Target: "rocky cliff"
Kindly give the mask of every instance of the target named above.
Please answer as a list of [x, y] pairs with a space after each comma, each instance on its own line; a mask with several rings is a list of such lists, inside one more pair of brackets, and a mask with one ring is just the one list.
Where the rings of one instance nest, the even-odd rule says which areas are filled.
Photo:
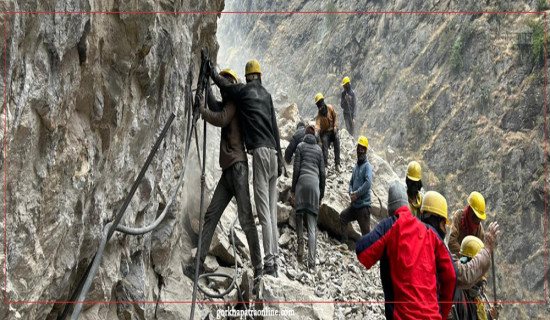
[[[6, 148], [1, 150], [2, 168], [6, 175], [7, 220], [2, 214], [2, 230], [6, 225], [8, 257], [4, 257], [4, 241], [2, 241], [2, 266], [7, 259], [7, 286], [2, 275], [2, 291], [6, 290], [8, 301], [66, 301], [97, 249], [104, 225], [114, 218], [170, 113], [174, 113], [176, 118], [120, 223], [129, 226], [144, 226], [152, 222], [164, 207], [182, 167], [184, 133], [187, 125], [184, 111], [189, 105], [193, 80], [197, 78], [201, 47], [207, 46], [215, 54], [217, 50], [216, 33], [217, 14], [126, 13], [9, 13], [1, 25], [6, 27], [6, 50], [2, 56], [3, 95], [7, 96], [6, 109], [2, 108], [1, 140], [6, 139]], [[161, 226], [153, 232], [143, 236], [127, 236], [116, 232], [109, 243], [87, 301], [178, 301], [191, 300], [190, 290], [180, 290], [191, 285], [192, 281], [182, 276], [180, 263], [193, 247], [194, 236], [187, 221], [187, 195], [197, 193], [190, 187], [183, 191]], [[223, 1], [123, 1], [83, 0], [68, 3], [64, 1], [37, 2], [33, 1], [1, 2], [2, 11], [90, 12], [223, 11]], [[153, 303], [109, 304], [86, 304], [81, 319], [183, 319], [189, 317], [189, 305]], [[3, 304], [0, 313], [1, 319], [55, 319], [64, 305], [51, 303]], [[187, 185], [198, 180], [190, 175]]]
[[[499, 220], [502, 234], [496, 255], [498, 299], [509, 301], [544, 301], [545, 283], [544, 239], [545, 233], [545, 162], [544, 14], [512, 13], [348, 13], [353, 11], [385, 12], [448, 11], [486, 12], [491, 11], [542, 11], [549, 8], [545, 1], [370, 1], [366, 2], [281, 0], [273, 2], [226, 1], [226, 11], [256, 11], [264, 13], [222, 14], [218, 37], [220, 44], [219, 63], [241, 72], [247, 58], [257, 58], [263, 66], [265, 84], [274, 94], [274, 102], [281, 107], [294, 102], [307, 120], [316, 113], [314, 95], [322, 91], [327, 102], [334, 105], [341, 116], [339, 104], [342, 78], [349, 75], [358, 99], [360, 130], [402, 178], [409, 160], [420, 160], [423, 168], [425, 189], [439, 191], [448, 198], [450, 212], [463, 208], [470, 191], [478, 190], [486, 197], [488, 221]], [[513, 304], [504, 306], [505, 319], [544, 318], [548, 305], [529, 305]], [[343, 11], [347, 13], [311, 13], [315, 11]], [[298, 11], [309, 13], [268, 13]]]

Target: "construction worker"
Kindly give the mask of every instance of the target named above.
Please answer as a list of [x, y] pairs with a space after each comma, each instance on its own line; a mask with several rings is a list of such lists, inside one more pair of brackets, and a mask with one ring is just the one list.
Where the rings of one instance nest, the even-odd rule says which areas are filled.
[[464, 209], [455, 211], [453, 218], [453, 222], [448, 243], [450, 252], [457, 255], [460, 250], [460, 245], [462, 241], [466, 236], [471, 235], [475, 236], [484, 241], [484, 230], [481, 221], [485, 221], [486, 217], [485, 210], [485, 201], [483, 196], [477, 191], [473, 191], [469, 196], [467, 201], [468, 203]]
[[315, 102], [318, 109], [318, 113], [316, 119], [316, 124], [315, 129], [317, 134], [320, 138], [322, 143], [322, 147], [325, 164], [325, 166], [328, 166], [328, 150], [332, 142], [334, 144], [335, 164], [335, 169], [338, 173], [340, 162], [340, 143], [338, 133], [337, 116], [332, 105], [327, 105], [324, 100], [322, 93], [318, 93], [315, 97]]
[[411, 161], [408, 165], [406, 179], [407, 193], [409, 206], [411, 211], [415, 217], [420, 217], [420, 210], [422, 202], [422, 193], [420, 192], [422, 188], [421, 174], [421, 167], [419, 163], [415, 161]]
[[[388, 319], [446, 319], [451, 309], [452, 303], [438, 303], [438, 301], [451, 301], [455, 290], [456, 275], [450, 254], [438, 232], [433, 228], [422, 223], [412, 215], [405, 199], [405, 188], [400, 184], [393, 184], [394, 190], [389, 194], [388, 203], [393, 205], [387, 209], [393, 215], [381, 221], [379, 225], [370, 233], [360, 238], [356, 245], [356, 252], [359, 260], [368, 270], [382, 257], [387, 257], [387, 271], [381, 274], [384, 287], [385, 298], [387, 302], [397, 301], [401, 302], [392, 305], [388, 303], [393, 311], [385, 311]], [[431, 204], [430, 210], [446, 213], [446, 204], [445, 199], [429, 199], [427, 193], [423, 204]], [[393, 202], [393, 196], [399, 198]], [[393, 208], [400, 205], [397, 209]]]
[[344, 88], [341, 94], [341, 107], [343, 110], [343, 112], [346, 128], [350, 134], [350, 135], [354, 136], [355, 120], [357, 112], [356, 101], [356, 97], [351, 85], [349, 77], [346, 76], [342, 82], [343, 88]]
[[279, 134], [272, 98], [268, 91], [262, 86], [260, 66], [258, 60], [249, 60], [245, 67], [246, 84], [234, 84], [212, 71], [210, 76], [221, 89], [227, 92], [228, 96], [236, 103], [246, 148], [253, 157], [253, 180], [256, 209], [262, 228], [262, 235], [264, 251], [264, 274], [277, 277], [278, 236], [277, 219], [277, 200], [278, 196], [277, 179], [282, 173], [282, 157]]
[[372, 168], [367, 158], [368, 144], [368, 139], [364, 136], [360, 136], [356, 148], [357, 158], [357, 162], [353, 170], [349, 185], [349, 194], [351, 201], [350, 206], [342, 211], [340, 215], [340, 223], [342, 238], [342, 242], [346, 244], [348, 239], [347, 225], [351, 222], [357, 220], [363, 236], [370, 232], [370, 214], [371, 198], [370, 194], [372, 181]]
[[457, 287], [463, 289], [471, 287], [484, 279], [484, 276], [488, 271], [491, 265], [491, 255], [496, 245], [496, 240], [499, 233], [499, 226], [497, 222], [492, 222], [489, 226], [485, 235], [485, 246], [470, 260], [465, 263], [460, 263], [460, 256], [454, 254], [452, 255], [455, 268], [457, 271]]
[[303, 240], [303, 217], [306, 216], [308, 229], [308, 267], [311, 271], [315, 268], [316, 248], [316, 240], [317, 218], [320, 204], [324, 196], [325, 186], [325, 171], [324, 162], [321, 149], [317, 144], [315, 136], [315, 127], [310, 125], [306, 127], [304, 140], [297, 146], [296, 151], [293, 172], [291, 192], [292, 192], [291, 202], [293, 203], [296, 213], [296, 222], [298, 242], [298, 261], [302, 263], [304, 251]]
[[306, 133], [305, 132], [305, 126], [304, 122], [300, 121], [297, 126], [296, 132], [294, 134], [290, 142], [285, 151], [284, 158], [286, 162], [286, 163], [290, 164], [293, 155], [295, 151], [297, 146], [302, 142]]
[[[241, 132], [235, 104], [230, 100], [225, 92], [221, 90], [222, 101], [217, 101], [213, 94], [210, 86], [208, 86], [207, 100], [210, 110], [204, 108], [202, 102], [199, 110], [204, 120], [217, 127], [222, 127], [220, 145], [219, 164], [223, 171], [209, 206], [205, 214], [201, 251], [199, 255], [200, 261], [199, 272], [203, 273], [204, 269], [203, 265], [216, 227], [225, 209], [233, 197], [237, 200], [238, 216], [242, 228], [246, 236], [254, 272], [254, 281], [257, 286], [262, 270], [262, 260], [258, 234], [255, 225], [250, 199], [248, 179], [248, 163]], [[236, 73], [230, 69], [226, 69], [220, 72], [220, 76], [233, 83], [238, 82]], [[190, 277], [194, 279], [194, 265], [183, 268]]]
[[[484, 302], [488, 300], [481, 284], [479, 282], [471, 286], [458, 290], [457, 294], [455, 298], [458, 302], [454, 305], [451, 319], [461, 320], [464, 319], [474, 320], [483, 319], [496, 319], [498, 316], [498, 309], [493, 305], [488, 311]], [[472, 260], [478, 256], [484, 247], [484, 243], [478, 238], [474, 236], [466, 236], [461, 243], [460, 257], [459, 264], [465, 265], [471, 263]], [[483, 260], [489, 260], [488, 256], [480, 259]], [[491, 262], [483, 261], [483, 263], [489, 263]]]

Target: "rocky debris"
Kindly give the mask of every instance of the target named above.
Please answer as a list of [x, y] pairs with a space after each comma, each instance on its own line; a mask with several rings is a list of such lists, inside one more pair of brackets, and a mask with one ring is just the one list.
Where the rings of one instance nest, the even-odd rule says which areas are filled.
[[[242, 68], [244, 52], [260, 61], [264, 73], [263, 80], [277, 102], [277, 92], [284, 92], [288, 103], [296, 102], [302, 118], [309, 120], [317, 113], [313, 99], [317, 92], [322, 92], [327, 102], [335, 107], [342, 136], [345, 127], [340, 106], [341, 81], [344, 76], [349, 76], [358, 101], [356, 130], [369, 138], [373, 150], [387, 159], [402, 182], [408, 161], [417, 160], [422, 164], [424, 190], [437, 190], [445, 195], [451, 212], [464, 207], [468, 194], [474, 190], [481, 191], [487, 202], [488, 222], [497, 219], [505, 235], [497, 250], [496, 261], [507, 276], [499, 282], [499, 297], [509, 301], [540, 300], [545, 285], [544, 274], [535, 256], [542, 248], [545, 227], [540, 213], [544, 211], [545, 177], [545, 113], [544, 64], [533, 62], [533, 50], [516, 47], [516, 40], [504, 35], [520, 32], [537, 25], [542, 31], [545, 21], [543, 14], [528, 16], [513, 14], [503, 19], [497, 14], [421, 14], [405, 17], [401, 14], [362, 14], [352, 15], [332, 13], [274, 15], [265, 13], [246, 16], [222, 15], [219, 31], [220, 57], [227, 65]], [[464, 11], [465, 7], [481, 12], [537, 10], [542, 1], [475, 1], [464, 3], [449, 0], [433, 1], [354, 2], [344, 1], [321, 2], [294, 0], [252, 3], [233, 1], [226, 3], [229, 11], [369, 11], [373, 12], [414, 11]], [[546, 310], [538, 304], [532, 308], [505, 308], [504, 314], [510, 318], [544, 318]], [[538, 271], [525, 278], [524, 270], [534, 270]], [[374, 181], [374, 191], [384, 199]], [[291, 48], [292, 55], [280, 54]]]

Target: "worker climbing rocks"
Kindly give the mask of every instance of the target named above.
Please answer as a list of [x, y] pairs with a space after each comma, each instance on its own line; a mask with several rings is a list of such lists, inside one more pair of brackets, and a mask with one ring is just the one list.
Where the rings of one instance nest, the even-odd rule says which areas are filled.
[[334, 146], [335, 162], [335, 169], [338, 173], [340, 162], [340, 142], [338, 134], [337, 117], [336, 113], [332, 105], [326, 104], [322, 93], [318, 93], [315, 97], [315, 102], [318, 109], [318, 113], [316, 119], [316, 124], [315, 129], [322, 142], [322, 148], [325, 164], [328, 168], [328, 150], [332, 142]]
[[278, 196], [277, 179], [282, 173], [283, 160], [280, 145], [279, 132], [271, 95], [262, 85], [260, 65], [257, 60], [249, 60], [245, 67], [246, 84], [234, 84], [215, 73], [211, 71], [211, 77], [214, 81], [236, 104], [247, 151], [253, 156], [253, 180], [255, 203], [261, 226], [264, 251], [264, 274], [277, 277], [278, 238], [277, 217], [277, 200]]
[[356, 149], [357, 157], [357, 162], [353, 170], [352, 176], [349, 183], [349, 194], [351, 201], [350, 206], [343, 210], [340, 215], [340, 225], [343, 243], [347, 245], [348, 236], [347, 227], [350, 222], [357, 220], [363, 236], [370, 232], [370, 218], [371, 196], [370, 196], [372, 181], [372, 168], [367, 158], [368, 144], [368, 139], [364, 136], [360, 136], [358, 140]]
[[479, 192], [473, 191], [469, 196], [467, 200], [468, 203], [464, 209], [455, 211], [453, 218], [453, 222], [448, 243], [450, 252], [457, 255], [460, 250], [460, 245], [464, 238], [469, 235], [472, 235], [484, 241], [484, 230], [481, 221], [485, 221], [486, 217], [485, 208], [485, 199]]
[[306, 136], [305, 130], [305, 126], [304, 122], [300, 121], [297, 126], [296, 131], [293, 136], [290, 142], [285, 151], [284, 158], [286, 162], [286, 163], [290, 164], [295, 151], [297, 146], [303, 141], [305, 134]]
[[308, 256], [307, 265], [309, 270], [315, 270], [316, 246], [316, 240], [317, 218], [320, 204], [324, 196], [325, 186], [325, 171], [324, 162], [321, 149], [317, 144], [314, 126], [307, 126], [305, 130], [305, 136], [302, 142], [296, 148], [291, 190], [292, 194], [292, 200], [296, 213], [296, 222], [298, 249], [297, 256], [299, 262], [303, 262], [304, 249], [303, 242], [303, 221], [304, 215], [307, 219], [308, 233]]
[[[438, 301], [452, 301], [455, 288], [456, 276], [452, 261], [451, 256], [437, 230], [421, 222], [412, 215], [405, 199], [405, 190], [401, 184], [392, 184], [393, 189], [389, 195], [398, 199], [388, 198], [388, 203], [393, 205], [387, 210], [394, 210], [394, 206], [400, 205], [391, 216], [381, 221], [379, 225], [371, 232], [360, 238], [356, 245], [356, 251], [359, 261], [368, 269], [385, 256], [390, 272], [381, 273], [386, 302], [399, 301], [400, 303], [393, 304], [389, 319], [446, 319], [451, 309], [452, 303], [438, 303]], [[446, 202], [438, 201], [430, 210], [446, 212]], [[428, 199], [426, 194], [424, 205]]]
[[[481, 275], [478, 282], [468, 287], [464, 287], [457, 291], [455, 298], [458, 302], [454, 305], [451, 319], [483, 320], [492, 319], [498, 319], [498, 310], [494, 305], [490, 308], [484, 303], [488, 300], [481, 284]], [[463, 265], [470, 264], [473, 260], [481, 254], [484, 244], [480, 239], [474, 236], [466, 236], [463, 240], [461, 244], [459, 265]], [[489, 264], [490, 262], [487, 254], [478, 260], [480, 263]], [[490, 225], [491, 233], [494, 229], [494, 223]]]
[[422, 202], [422, 195], [421, 191], [422, 187], [422, 176], [421, 167], [419, 163], [415, 161], [411, 161], [408, 165], [406, 178], [405, 180], [407, 188], [408, 201], [409, 205], [411, 211], [415, 217], [420, 217], [420, 210]]
[[346, 128], [350, 134], [350, 135], [354, 136], [355, 122], [356, 114], [357, 116], [356, 98], [355, 94], [351, 86], [350, 78], [346, 76], [342, 81], [343, 89], [341, 96], [341, 107], [343, 110], [343, 112]]
[[[254, 281], [257, 286], [262, 270], [262, 261], [258, 234], [255, 225], [250, 199], [248, 179], [248, 163], [239, 123], [239, 116], [236, 111], [235, 103], [229, 99], [225, 91], [221, 91], [222, 101], [217, 101], [213, 94], [210, 86], [207, 87], [207, 99], [210, 110], [204, 108], [202, 102], [199, 111], [206, 122], [218, 127], [222, 127], [220, 145], [219, 164], [222, 169], [222, 173], [209, 206], [205, 214], [201, 249], [200, 256], [199, 272], [203, 273], [204, 269], [203, 265], [216, 227], [225, 209], [233, 197], [236, 199], [240, 224], [247, 238], [254, 274]], [[236, 73], [230, 69], [226, 69], [220, 72], [220, 76], [235, 84], [238, 82]], [[194, 279], [194, 264], [183, 268], [189, 276]]]

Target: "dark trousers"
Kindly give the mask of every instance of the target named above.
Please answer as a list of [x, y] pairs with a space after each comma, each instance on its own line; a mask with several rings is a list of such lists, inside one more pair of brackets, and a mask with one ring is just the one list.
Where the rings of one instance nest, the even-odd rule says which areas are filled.
[[296, 212], [296, 216], [297, 240], [298, 248], [302, 248], [303, 244], [303, 218], [305, 214], [307, 220], [308, 236], [308, 265], [310, 268], [315, 266], [316, 252], [316, 241], [317, 219], [317, 215], [313, 214], [306, 210], [301, 210]]
[[334, 148], [335, 160], [335, 164], [338, 165], [340, 164], [340, 143], [339, 138], [337, 134], [334, 134], [334, 131], [330, 131], [323, 133], [321, 136], [322, 145], [322, 149], [325, 165], [326, 167], [328, 164], [328, 150], [332, 141]]
[[248, 179], [248, 166], [246, 162], [238, 162], [224, 170], [216, 188], [213, 197], [207, 210], [205, 216], [200, 257], [201, 265], [203, 265], [212, 240], [215, 229], [225, 209], [233, 197], [236, 198], [238, 209], [238, 218], [242, 228], [246, 236], [251, 256], [251, 260], [254, 270], [261, 269], [262, 265], [261, 254], [258, 233], [255, 224], [250, 199]]
[[346, 128], [350, 134], [350, 135], [354, 136], [354, 120], [352, 115], [347, 113], [344, 113], [344, 120]]
[[370, 231], [370, 207], [367, 206], [359, 209], [350, 206], [341, 212], [340, 217], [340, 224], [342, 235], [342, 242], [346, 243], [348, 239], [348, 235], [347, 228], [348, 224], [353, 221], [358, 221], [361, 231], [362, 235], [367, 235]]

